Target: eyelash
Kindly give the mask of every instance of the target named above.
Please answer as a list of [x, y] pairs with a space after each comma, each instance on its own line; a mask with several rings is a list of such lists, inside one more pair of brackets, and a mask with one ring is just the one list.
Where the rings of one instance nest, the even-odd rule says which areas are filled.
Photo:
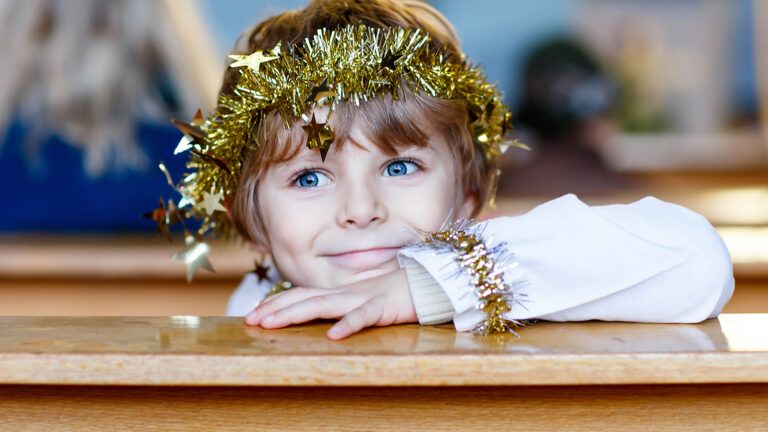
[[[305, 167], [291, 177], [289, 184], [291, 186], [295, 186], [301, 176], [310, 173], [316, 172], [321, 170], [315, 167]], [[388, 161], [385, 166], [385, 168], [391, 164], [397, 162], [408, 162], [412, 163], [418, 167], [419, 169], [423, 169], [423, 164], [419, 161], [410, 157], [400, 157]]]
[[417, 166], [418, 169], [423, 169], [423, 164], [419, 161], [413, 158], [409, 157], [401, 157], [390, 160], [386, 163], [385, 168], [391, 164], [397, 162], [408, 162], [412, 163]]

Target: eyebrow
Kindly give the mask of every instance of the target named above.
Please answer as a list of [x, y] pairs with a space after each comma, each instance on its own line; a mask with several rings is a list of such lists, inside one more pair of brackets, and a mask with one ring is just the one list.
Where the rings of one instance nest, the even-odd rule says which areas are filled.
[[320, 160], [320, 156], [319, 151], [313, 149], [308, 151], [306, 147], [299, 150], [299, 155], [285, 162], [289, 164], [294, 162], [298, 163], [303, 162], [309, 163], [313, 163]]
[[[308, 153], [302, 150], [299, 156], [277, 165], [277, 169], [280, 171], [289, 171], [294, 169], [295, 165], [321, 163], [320, 159], [319, 152], [313, 150], [312, 152]], [[395, 146], [394, 148], [400, 153], [410, 150], [432, 152], [434, 154], [435, 150], [432, 145], [423, 146], [412, 145], [408, 146]], [[360, 148], [365, 149], [366, 147], [362, 145], [350, 135], [345, 138]], [[325, 164], [329, 164], [329, 158], [326, 158]]]
[[283, 173], [290, 175], [298, 166], [309, 164], [313, 164], [319, 161], [319, 155], [315, 156], [311, 154], [303, 153], [302, 155], [289, 160], [284, 161], [280, 163], [274, 165], [273, 168], [276, 172]]
[[[399, 154], [407, 150], [415, 149], [420, 150], [426, 150], [434, 152], [433, 146], [429, 143], [425, 146], [418, 146], [414, 144], [406, 146], [392, 146]], [[349, 134], [346, 139], [352, 142], [352, 143], [360, 148], [366, 148], [363, 146]], [[377, 149], [379, 147], [374, 145]]]

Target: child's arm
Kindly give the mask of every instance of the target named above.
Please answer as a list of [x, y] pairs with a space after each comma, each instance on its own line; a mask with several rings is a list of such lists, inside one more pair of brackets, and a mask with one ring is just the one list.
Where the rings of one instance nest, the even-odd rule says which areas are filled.
[[[496, 218], [476, 225], [484, 228], [482, 236], [486, 243], [506, 242], [506, 249], [514, 256], [507, 262], [513, 265], [503, 273], [505, 282], [518, 287], [515, 293], [520, 302], [511, 302], [512, 309], [504, 317], [516, 320], [535, 318], [556, 321], [608, 320], [646, 322], [698, 322], [718, 315], [733, 293], [734, 285], [731, 259], [722, 239], [704, 217], [681, 206], [665, 202], [649, 196], [633, 203], [590, 207], [571, 193], [543, 204], [521, 216]], [[461, 272], [455, 260], [457, 253], [435, 253], [434, 247], [409, 247], [400, 251], [399, 259], [406, 271], [415, 308], [420, 324], [431, 324], [453, 320], [458, 331], [472, 330], [485, 316], [474, 308], [478, 300], [466, 269]]]
[[270, 296], [259, 303], [256, 308], [245, 316], [245, 323], [251, 325], [259, 325], [265, 328], [278, 328], [309, 321], [318, 318], [340, 318], [338, 322], [328, 330], [327, 336], [332, 339], [342, 339], [364, 328], [372, 326], [386, 326], [403, 323], [414, 323], [418, 322], [409, 291], [407, 278], [403, 268], [391, 272], [333, 288], [302, 287], [298, 286]]

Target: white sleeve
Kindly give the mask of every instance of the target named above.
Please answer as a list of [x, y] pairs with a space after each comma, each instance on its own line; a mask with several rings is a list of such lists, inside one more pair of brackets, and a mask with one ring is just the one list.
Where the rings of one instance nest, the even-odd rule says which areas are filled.
[[228, 316], [243, 316], [251, 312], [267, 295], [271, 288], [271, 284], [266, 282], [258, 283], [257, 276], [253, 273], [247, 273], [239, 285], [231, 295], [229, 299], [226, 314]]
[[[540, 205], [524, 215], [491, 219], [480, 224], [484, 241], [490, 245], [505, 242], [517, 265], [504, 270], [505, 283], [520, 283], [521, 303], [514, 303], [505, 318], [519, 320], [533, 318], [556, 321], [610, 320], [615, 321], [695, 323], [718, 315], [733, 293], [734, 282], [731, 258], [722, 240], [710, 223], [702, 216], [681, 206], [649, 196], [632, 203], [589, 207], [573, 194], [568, 194]], [[483, 314], [474, 308], [477, 299], [467, 273], [460, 270], [454, 254], [439, 254], [424, 248], [406, 247], [398, 255], [402, 267], [422, 266], [440, 286], [452, 305], [454, 325], [458, 331], [470, 330], [483, 319]]]

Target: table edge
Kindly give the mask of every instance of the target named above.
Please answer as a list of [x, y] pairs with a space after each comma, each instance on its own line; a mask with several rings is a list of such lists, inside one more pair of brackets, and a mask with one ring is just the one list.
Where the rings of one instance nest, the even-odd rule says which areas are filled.
[[324, 355], [221, 355], [90, 353], [86, 354], [0, 353], [0, 384], [132, 385], [241, 386], [401, 386], [552, 385], [661, 384], [742, 383], [768, 383], [768, 352], [719, 352], [567, 354], [542, 355], [492, 354]]

